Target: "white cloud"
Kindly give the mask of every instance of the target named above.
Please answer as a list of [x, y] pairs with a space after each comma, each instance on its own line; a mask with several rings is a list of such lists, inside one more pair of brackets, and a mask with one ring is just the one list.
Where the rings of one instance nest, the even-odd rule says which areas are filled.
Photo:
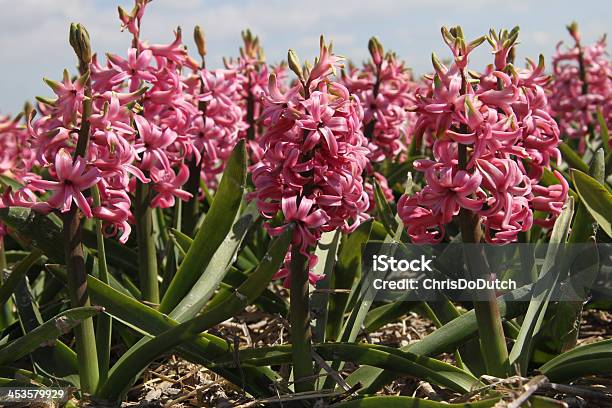
[[[310, 0], [298, 2], [283, 0], [153, 0], [144, 19], [143, 36], [153, 42], [169, 42], [173, 31], [179, 23], [184, 29], [186, 43], [191, 44], [191, 28], [197, 23], [204, 28], [208, 39], [211, 65], [219, 65], [222, 56], [236, 55], [240, 42], [240, 30], [249, 27], [260, 36], [269, 60], [276, 61], [285, 57], [288, 48], [295, 48], [303, 60], [317, 55], [318, 37], [321, 32], [334, 41], [337, 52], [358, 62], [367, 56], [367, 39], [372, 35], [378, 35], [387, 49], [396, 50], [418, 73], [430, 70], [430, 52], [435, 51], [444, 56], [447, 52], [440, 39], [439, 28], [442, 24], [462, 24], [468, 36], [477, 36], [491, 27], [522, 25], [520, 55], [536, 55], [542, 51], [550, 55], [556, 42], [565, 38], [564, 25], [573, 19], [582, 21], [585, 40], [591, 41], [608, 28], [612, 13], [609, 0], [592, 1], [587, 5], [566, 0], [560, 0], [552, 7], [545, 2], [535, 3], [531, 0], [514, 0], [510, 2], [487, 0], [377, 0]], [[41, 83], [42, 76], [57, 77], [63, 68], [74, 65], [74, 58], [67, 40], [69, 23], [74, 20], [85, 24], [91, 34], [94, 51], [124, 52], [129, 46], [129, 34], [120, 32], [116, 9], [118, 3], [130, 10], [133, 0], [0, 0], [0, 100], [0, 111], [17, 110], [23, 101], [37, 94], [50, 94]], [[484, 48], [473, 58], [478, 67], [491, 57]]]

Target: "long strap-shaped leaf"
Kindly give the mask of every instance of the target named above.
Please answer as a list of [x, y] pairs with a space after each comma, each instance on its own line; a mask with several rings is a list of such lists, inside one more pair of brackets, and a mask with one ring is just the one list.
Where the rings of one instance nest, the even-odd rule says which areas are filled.
[[99, 392], [101, 397], [116, 401], [130, 384], [129, 380], [135, 377], [149, 364], [158, 357], [184, 342], [190, 340], [198, 334], [238, 313], [255, 300], [267, 286], [271, 278], [281, 266], [291, 241], [294, 228], [287, 228], [285, 232], [273, 241], [268, 252], [258, 267], [249, 277], [235, 292], [232, 296], [210, 308], [205, 310], [196, 317], [178, 325], [162, 333], [144, 344], [136, 350], [131, 350], [122, 356], [110, 371], [108, 381], [104, 384]]
[[[391, 370], [397, 373], [411, 376], [449, 388], [457, 392], [464, 393], [470, 391], [476, 386], [482, 386], [478, 379], [462, 369], [435, 359], [401, 351], [392, 347], [352, 343], [327, 343], [314, 345], [316, 352], [326, 360], [351, 362]], [[238, 363], [242, 365], [265, 365], [289, 363], [291, 359], [291, 346], [279, 346], [275, 347], [240, 350], [238, 362], [226, 357], [218, 363], [225, 365], [233, 365]]]
[[33, 249], [28, 255], [12, 268], [11, 274], [9, 276], [0, 286], [0, 305], [3, 305], [8, 300], [19, 283], [23, 279], [29, 268], [41, 258], [41, 251], [37, 249]]
[[612, 195], [606, 186], [600, 183], [592, 177], [578, 170], [572, 170], [572, 178], [576, 189], [581, 201], [606, 234], [612, 238]]
[[237, 216], [230, 233], [225, 238], [212, 257], [210, 261], [197, 281], [181, 301], [168, 315], [179, 322], [182, 322], [194, 317], [206, 304], [212, 296], [229, 269], [247, 232], [252, 225], [257, 216], [256, 207], [254, 203], [247, 208], [245, 213]]
[[500, 401], [500, 398], [493, 398], [470, 403], [462, 403], [452, 404], [403, 396], [379, 396], [375, 397], [366, 397], [340, 403], [332, 406], [335, 408], [377, 408], [381, 407], [390, 408], [487, 408], [495, 406], [496, 403]]
[[195, 239], [168, 288], [160, 304], [160, 312], [169, 313], [177, 306], [198, 280], [209, 263], [217, 250], [231, 230], [232, 225], [241, 205], [246, 177], [246, 153], [245, 144], [242, 139], [236, 146], [228, 162], [212, 204], [203, 222], [196, 235]]
[[[19, 241], [28, 246], [40, 249], [47, 257], [55, 262], [63, 264], [64, 257], [63, 240], [59, 224], [55, 222], [51, 215], [44, 215], [23, 207], [0, 208], [0, 220], [11, 227], [11, 235], [15, 236]], [[134, 272], [138, 271], [135, 253], [133, 250], [111, 239], [104, 239], [110, 263], [127, 271]], [[88, 247], [96, 247], [96, 236], [92, 231], [83, 230], [83, 240]]]
[[[417, 342], [401, 348], [401, 350], [422, 356], [434, 356], [446, 352], [451, 352], [477, 334], [478, 329], [474, 309], [449, 322]], [[359, 383], [365, 386], [363, 393], [373, 393], [394, 379], [397, 375], [390, 371], [386, 371], [379, 368], [364, 366], [356, 370], [347, 378], [347, 382], [352, 385]], [[501, 317], [510, 319], [523, 314], [527, 308], [527, 302], [514, 300], [519, 299], [524, 299], [530, 294], [532, 285], [526, 285], [502, 296], [497, 299]]]
[[587, 375], [608, 375], [612, 374], [612, 339], [601, 341], [578, 347], [555, 357], [539, 368], [539, 371], [548, 377], [552, 381], [569, 381]]
[[68, 310], [59, 314], [18, 339], [13, 341], [0, 349], [0, 365], [14, 361], [28, 354], [39, 347], [46, 342], [52, 341], [69, 331], [83, 320], [92, 317], [104, 309], [98, 307], [82, 307]]
[[[104, 306], [105, 312], [109, 314], [115, 319], [146, 336], [152, 337], [172, 328], [178, 325], [176, 321], [148, 306], [100, 281], [92, 276], [88, 276], [88, 289], [93, 303]], [[210, 357], [232, 352], [232, 345], [220, 338], [206, 332], [194, 339], [185, 342], [178, 347], [178, 351], [181, 356], [192, 363], [210, 367]], [[243, 388], [248, 392], [254, 395], [269, 395], [269, 389], [274, 373], [269, 370], [246, 368], [242, 370], [219, 369], [211, 368], [214, 372], [229, 381]], [[66, 272], [59, 267], [52, 265], [48, 269], [62, 281], [66, 281]]]
[[562, 249], [570, 230], [571, 222], [574, 211], [574, 203], [573, 198], [569, 197], [562, 212], [555, 223], [546, 255], [538, 280], [534, 285], [534, 293], [518, 336], [508, 358], [511, 365], [518, 364], [522, 373], [525, 374], [527, 369], [529, 360], [532, 350], [533, 339], [537, 334], [541, 326], [552, 294], [562, 276], [566, 271], [568, 266]]
[[[362, 224], [352, 234], [343, 236], [339, 251], [338, 258], [331, 283], [331, 288], [338, 290], [350, 290], [361, 269], [361, 245], [368, 240], [372, 227], [372, 219]], [[343, 320], [349, 298], [349, 293], [338, 291], [340, 292], [330, 294], [330, 298], [328, 312], [326, 334], [326, 338], [337, 339], [340, 335], [343, 324]]]
[[315, 254], [319, 260], [314, 269], [314, 273], [324, 277], [321, 281], [317, 283], [317, 291], [312, 294], [311, 299], [311, 311], [316, 323], [313, 332], [313, 341], [321, 343], [325, 341], [328, 316], [328, 310], [330, 295], [329, 291], [333, 278], [340, 236], [340, 230], [323, 233], [319, 241], [315, 250]]
[[49, 217], [23, 207], [0, 208], [0, 220], [11, 227], [13, 235], [20, 241], [26, 245], [40, 249], [49, 258], [59, 263], [64, 263], [64, 252], [62, 235], [59, 226]]

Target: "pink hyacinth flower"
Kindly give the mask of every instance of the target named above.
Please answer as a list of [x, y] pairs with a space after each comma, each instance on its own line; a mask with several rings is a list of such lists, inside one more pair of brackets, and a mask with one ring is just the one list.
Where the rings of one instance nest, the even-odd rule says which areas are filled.
[[38, 179], [30, 179], [29, 184], [33, 187], [40, 189], [55, 191], [52, 197], [43, 204], [43, 210], [45, 205], [51, 208], [57, 208], [64, 212], [69, 211], [73, 200], [87, 217], [92, 217], [92, 213], [89, 203], [82, 193], [82, 191], [88, 189], [100, 180], [100, 174], [98, 169], [94, 167], [86, 170], [86, 161], [81, 157], [77, 157], [74, 163], [70, 154], [63, 149], [61, 149], [56, 156], [54, 168], [58, 181], [53, 181]]

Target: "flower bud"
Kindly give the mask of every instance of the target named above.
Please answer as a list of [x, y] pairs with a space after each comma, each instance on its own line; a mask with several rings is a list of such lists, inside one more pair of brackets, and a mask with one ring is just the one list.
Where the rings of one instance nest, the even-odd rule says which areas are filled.
[[28, 101], [26, 101], [23, 108], [23, 113], [26, 119], [26, 120], [31, 117], [32, 113], [35, 112], [33, 107], [31, 103]]
[[581, 36], [579, 30], [578, 23], [574, 20], [572, 23], [566, 26], [567, 29], [569, 33], [578, 44], [581, 40]]
[[127, 25], [129, 22], [131, 17], [129, 13], [124, 9], [120, 6], [118, 6], [118, 10], [119, 18], [124, 25]]
[[83, 25], [79, 24], [71, 23], [70, 30], [69, 41], [77, 56], [80, 62], [84, 64], [89, 64], [91, 61], [91, 54], [90, 39], [89, 35], [87, 31]]
[[446, 71], [446, 69], [435, 53], [432, 53], [431, 57], [433, 66], [435, 71], [440, 75], [444, 74]]
[[486, 40], [486, 36], [481, 36], [471, 41], [468, 45], [469, 49], [473, 49], [477, 47], [481, 44]]
[[289, 67], [296, 75], [299, 79], [299, 80], [303, 82], [303, 78], [301, 65], [298, 57], [294, 50], [290, 49], [289, 48], [287, 58]]
[[44, 77], [43, 80], [54, 92], [59, 92], [60, 88], [61, 88], [61, 84], [58, 82]]
[[206, 44], [204, 33], [200, 26], [196, 25], [194, 29], [194, 40], [196, 44], [198, 51], [199, 55], [203, 58], [206, 54], [207, 53]]
[[307, 59], [304, 64], [303, 71], [302, 69], [303, 74], [302, 74], [304, 78], [308, 78], [309, 77], [313, 67], [312, 66], [312, 65]]
[[368, 48], [371, 55], [373, 63], [378, 66], [382, 63], [382, 61], [384, 54], [384, 49], [381, 43], [377, 37], [372, 37], [368, 43]]

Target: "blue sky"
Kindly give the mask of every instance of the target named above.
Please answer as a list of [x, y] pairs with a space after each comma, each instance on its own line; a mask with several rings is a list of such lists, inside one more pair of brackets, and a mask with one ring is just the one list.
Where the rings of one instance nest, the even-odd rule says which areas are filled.
[[[522, 59], [526, 56], [536, 57], [540, 53], [551, 56], [559, 40], [568, 40], [564, 25], [573, 20], [579, 21], [585, 42], [591, 42], [609, 29], [612, 18], [612, 0], [557, 1], [515, 0], [494, 1], [490, 0], [301, 0], [154, 0], [149, 6], [143, 25], [143, 37], [153, 42], [170, 42], [175, 26], [182, 25], [187, 44], [192, 48], [191, 35], [194, 24], [200, 24], [206, 31], [210, 66], [220, 66], [222, 56], [236, 56], [240, 42], [240, 31], [248, 27], [260, 36], [269, 62], [284, 59], [288, 48], [295, 48], [302, 60], [316, 56], [319, 35], [323, 34], [334, 41], [336, 52], [359, 62], [367, 57], [367, 41], [372, 34], [379, 36], [386, 48], [394, 50], [418, 73], [430, 71], [430, 55], [433, 50], [444, 59], [448, 55], [438, 31], [442, 25], [462, 25], [467, 37], [476, 37], [487, 32], [490, 27], [500, 28], [520, 25], [521, 31], [518, 56]], [[90, 32], [94, 50], [101, 53], [108, 52], [125, 53], [130, 43], [129, 33], [120, 33], [116, 9], [119, 4], [131, 10], [132, 1], [96, 0], [0, 0], [0, 93], [0, 113], [18, 112], [25, 100], [41, 95], [49, 96], [50, 92], [42, 82], [42, 77], [60, 78], [63, 68], [73, 68], [74, 59], [67, 41], [69, 22], [82, 22]], [[488, 45], [484, 43], [472, 58], [474, 68], [481, 68], [490, 58]]]

